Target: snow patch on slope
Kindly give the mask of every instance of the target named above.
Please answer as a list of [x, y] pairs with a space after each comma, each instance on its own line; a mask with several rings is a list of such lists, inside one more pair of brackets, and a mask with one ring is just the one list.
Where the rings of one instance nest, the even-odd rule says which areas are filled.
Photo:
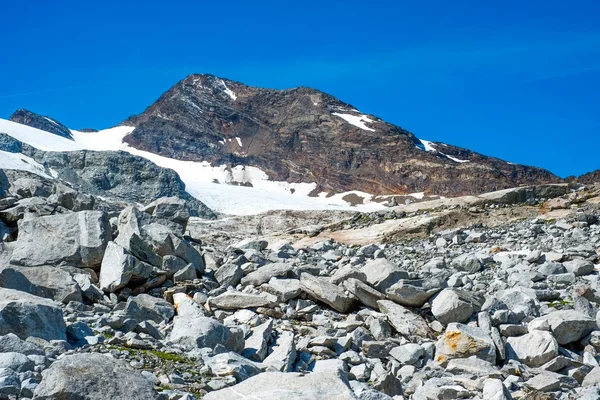
[[371, 119], [366, 115], [361, 115], [357, 116], [353, 115], [334, 112], [332, 114], [339, 117], [343, 119], [349, 123], [361, 129], [375, 132], [375, 129], [370, 128], [365, 125], [365, 123], [374, 123], [375, 121]]
[[[72, 151], [83, 150], [106, 151], [124, 151], [147, 159], [162, 167], [171, 169], [178, 173], [185, 185], [188, 193], [201, 201], [214, 210], [223, 213], [237, 215], [249, 215], [272, 210], [325, 210], [323, 209], [374, 211], [384, 208], [384, 204], [373, 201], [377, 197], [367, 193], [355, 191], [337, 194], [328, 198], [326, 193], [321, 193], [316, 197], [308, 196], [317, 187], [316, 183], [292, 183], [269, 180], [269, 176], [259, 168], [239, 165], [232, 168], [224, 166], [212, 166], [207, 162], [181, 161], [134, 148], [123, 142], [124, 137], [136, 128], [128, 126], [120, 126], [95, 132], [72, 131], [73, 141], [54, 134], [9, 121], [0, 119], [0, 130], [25, 143], [44, 151]], [[26, 170], [48, 177], [45, 167], [22, 154], [1, 152], [0, 157], [0, 168]], [[363, 198], [363, 204], [352, 206], [342, 198], [349, 194], [354, 194]], [[241, 147], [241, 139], [236, 139]]]
[[236, 94], [230, 89], [228, 88], [223, 80], [220, 80], [221, 85], [224, 87], [224, 91], [231, 99], [235, 101], [237, 98]]
[[[455, 162], [460, 163], [470, 162], [470, 160], [463, 160], [449, 155], [441, 152], [434, 147], [434, 143], [433, 142], [422, 139], [418, 139], [420, 143], [416, 145], [416, 147], [429, 152], [433, 152], [438, 153], [443, 156]], [[446, 146], [445, 144], [440, 143], [441, 145], [445, 145]]]
[[20, 153], [12, 153], [0, 150], [0, 169], [7, 169], [27, 171], [42, 176], [46, 178], [51, 178], [46, 172], [44, 166], [36, 162], [35, 160]]

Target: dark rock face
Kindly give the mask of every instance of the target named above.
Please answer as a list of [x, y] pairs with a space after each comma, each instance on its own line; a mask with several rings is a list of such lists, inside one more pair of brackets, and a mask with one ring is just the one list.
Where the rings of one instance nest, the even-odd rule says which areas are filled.
[[[54, 152], [47, 152], [36, 149], [5, 134], [0, 133], [0, 150], [12, 152], [20, 152], [34, 159], [45, 167], [54, 171], [58, 177], [85, 192], [98, 196], [103, 196], [128, 202], [148, 203], [162, 197], [170, 197], [174, 196], [184, 200], [194, 216], [209, 218], [215, 218], [215, 214], [205, 204], [189, 195], [185, 190], [185, 185], [175, 171], [157, 166], [147, 159], [124, 152], [108, 151], [104, 152], [90, 151]], [[2, 188], [0, 179], [0, 193]]]
[[[427, 191], [442, 195], [473, 194], [527, 184], [535, 184], [561, 181], [558, 177], [543, 169], [512, 164], [460, 148], [440, 143], [435, 144], [437, 152], [424, 151], [420, 142], [412, 133], [372, 116], [361, 115], [354, 107], [320, 91], [303, 87], [286, 90], [261, 89], [208, 75], [190, 75], [170, 89], [140, 115], [131, 117], [122, 123], [137, 127], [125, 140], [133, 147], [173, 158], [234, 165], [239, 164], [255, 166], [265, 171], [272, 179], [293, 182], [317, 182], [320, 190], [337, 192], [360, 190], [376, 194], [404, 193]], [[335, 113], [362, 119], [362, 127], [354, 126]], [[457, 163], [451, 157], [470, 161]]]
[[600, 183], [600, 169], [592, 172], [587, 173], [580, 176], [576, 179], [577, 181], [578, 182], [586, 184]]
[[12, 114], [9, 119], [12, 121], [48, 132], [49, 132], [68, 139], [73, 140], [70, 130], [65, 126], [59, 122], [51, 118], [39, 115], [28, 110], [23, 109], [19, 109]]

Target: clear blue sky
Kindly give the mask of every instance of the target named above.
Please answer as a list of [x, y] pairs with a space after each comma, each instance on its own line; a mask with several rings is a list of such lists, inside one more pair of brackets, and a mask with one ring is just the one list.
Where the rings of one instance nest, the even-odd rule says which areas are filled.
[[0, 68], [0, 117], [6, 118], [19, 107], [54, 117], [72, 128], [105, 128], [141, 111], [176, 82], [190, 73], [210, 73], [253, 85], [276, 88], [310, 86], [327, 92], [361, 109], [414, 132], [419, 138], [450, 143], [513, 162], [544, 167], [559, 175], [579, 174], [600, 168], [600, 2], [552, 0], [464, 1], [279, 1], [60, 1], [3, 2], [0, 6], [2, 21]]

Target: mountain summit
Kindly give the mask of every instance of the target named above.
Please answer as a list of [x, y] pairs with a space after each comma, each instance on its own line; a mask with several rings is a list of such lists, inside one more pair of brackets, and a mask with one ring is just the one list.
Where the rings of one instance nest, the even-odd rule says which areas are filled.
[[304, 87], [282, 90], [258, 88], [207, 74], [193, 74], [177, 83], [141, 114], [127, 119], [121, 124], [134, 126], [135, 130], [123, 140], [132, 147], [180, 160], [207, 161], [217, 165], [249, 165], [262, 169], [275, 181], [317, 183], [317, 192], [342, 192], [357, 190], [375, 194], [401, 194], [424, 191], [441, 195], [471, 194], [528, 184], [560, 181], [557, 177], [543, 169], [513, 164], [450, 145], [419, 140], [414, 134], [374, 116], [362, 113], [353, 106], [317, 90]]

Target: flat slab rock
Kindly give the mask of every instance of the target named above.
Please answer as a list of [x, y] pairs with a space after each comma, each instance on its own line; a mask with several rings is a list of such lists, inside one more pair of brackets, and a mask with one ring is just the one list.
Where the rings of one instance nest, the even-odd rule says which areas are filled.
[[153, 384], [138, 372], [133, 370], [124, 362], [105, 355], [97, 354], [75, 354], [64, 357], [52, 364], [50, 368], [43, 372], [43, 378], [34, 393], [34, 400], [74, 399], [83, 400], [125, 399], [132, 400], [162, 400], [166, 398], [156, 391]]
[[311, 373], [307, 374], [271, 372], [265, 372], [248, 379], [234, 386], [210, 393], [203, 397], [207, 400], [269, 399], [304, 400], [352, 400], [356, 399], [346, 380], [340, 372]]

